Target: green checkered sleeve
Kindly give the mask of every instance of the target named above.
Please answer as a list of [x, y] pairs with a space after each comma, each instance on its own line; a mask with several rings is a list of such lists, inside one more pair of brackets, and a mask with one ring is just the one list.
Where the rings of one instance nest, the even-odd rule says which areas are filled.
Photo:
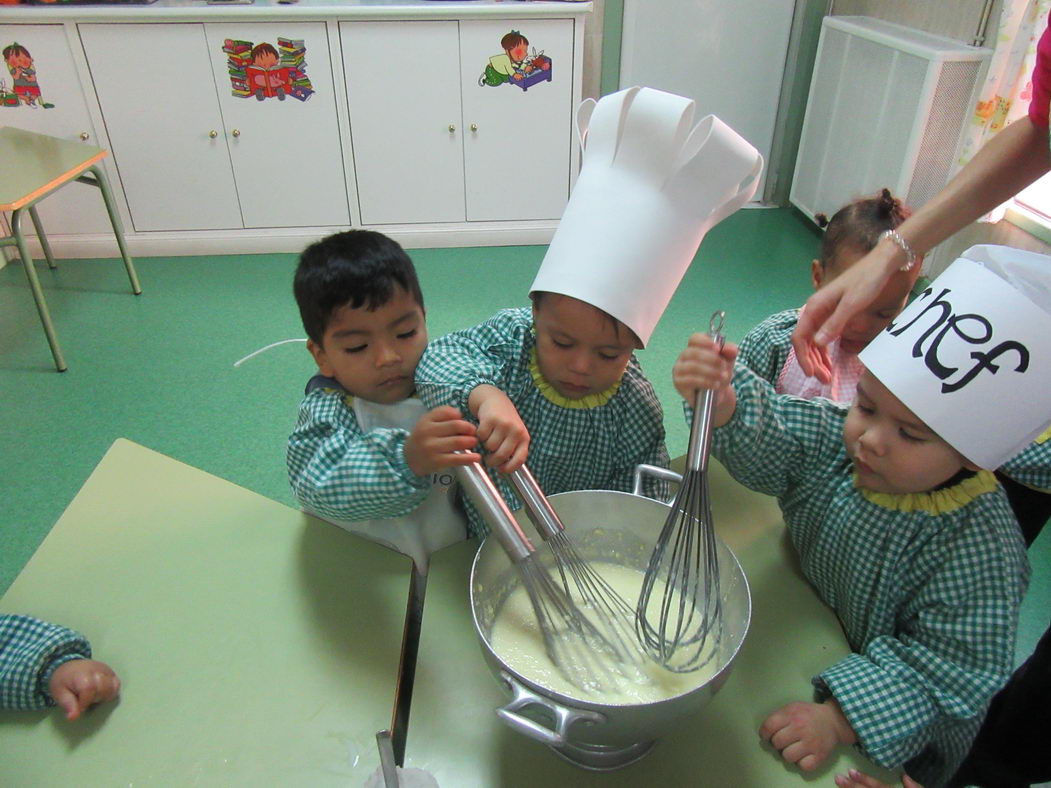
[[771, 385], [776, 385], [778, 379], [791, 350], [791, 337], [799, 318], [800, 309], [790, 309], [771, 315], [749, 331], [739, 345], [738, 360]]
[[[776, 394], [768, 383], [742, 363], [737, 363], [732, 383], [737, 399], [735, 412], [726, 424], [712, 431], [712, 452], [736, 480], [750, 489], [779, 498], [811, 475], [839, 451], [842, 444], [842, 408], [824, 399], [807, 400]], [[688, 419], [692, 412], [687, 408]]]
[[431, 488], [429, 478], [414, 475], [404, 456], [404, 446], [408, 433], [403, 429], [377, 428], [364, 433], [344, 393], [328, 389], [317, 389], [308, 393], [301, 404], [298, 421], [288, 441], [286, 456], [290, 483], [297, 499], [303, 507], [325, 518], [349, 521], [360, 521], [403, 516], [414, 510], [427, 496]]
[[989, 535], [1011, 534], [1010, 514], [996, 504], [992, 495], [970, 503], [969, 519], [979, 527], [951, 523], [951, 553], [928, 546], [916, 550], [911, 560], [916, 564], [909, 574], [916, 584], [895, 616], [895, 633], [871, 638], [862, 648], [826, 669], [814, 681], [819, 701], [833, 694], [859, 737], [859, 747], [875, 762], [890, 769], [907, 762], [910, 775], [928, 785], [940, 782], [966, 754], [991, 696], [1005, 683], [1011, 672], [1018, 610], [1029, 573], [1015, 543], [991, 541]]
[[48, 686], [52, 675], [60, 665], [71, 660], [92, 658], [90, 644], [82, 635], [69, 629], [27, 616], [17, 615], [0, 615], [0, 708], [14, 710], [32, 710], [54, 705]]
[[1008, 477], [1022, 484], [1047, 493], [1051, 493], [1051, 442], [1048, 438], [1051, 434], [1050, 430], [1027, 447], [1020, 453], [1003, 464], [1000, 469]]
[[469, 417], [468, 399], [471, 392], [479, 385], [493, 385], [506, 391], [504, 383], [512, 376], [521, 359], [521, 352], [525, 338], [531, 330], [532, 321], [530, 308], [505, 309], [479, 325], [446, 335], [430, 343], [419, 363], [416, 372], [417, 395], [428, 409], [443, 405], [452, 405]]

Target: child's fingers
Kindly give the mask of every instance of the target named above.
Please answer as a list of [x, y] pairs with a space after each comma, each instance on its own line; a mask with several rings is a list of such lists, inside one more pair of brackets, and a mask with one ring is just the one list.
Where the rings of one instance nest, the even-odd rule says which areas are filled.
[[81, 708], [77, 696], [68, 688], [64, 687], [53, 691], [52, 695], [57, 705], [62, 708], [67, 719], [71, 721], [75, 720], [80, 716]]

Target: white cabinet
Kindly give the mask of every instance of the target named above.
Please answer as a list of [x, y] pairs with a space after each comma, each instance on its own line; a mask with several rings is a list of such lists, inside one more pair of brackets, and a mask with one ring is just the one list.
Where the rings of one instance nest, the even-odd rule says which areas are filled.
[[[19, 69], [17, 83], [36, 82], [41, 94], [26, 101], [15, 93], [16, 80], [6, 61], [0, 64], [0, 126], [6, 125], [70, 140], [78, 140], [95, 145], [99, 145], [80, 83], [63, 24], [0, 24], [0, 51], [7, 50], [12, 66]], [[72, 184], [38, 204], [38, 211], [46, 231], [50, 234], [111, 233], [110, 224], [97, 188], [87, 185]], [[28, 67], [30, 80], [25, 77], [22, 67]]]
[[[79, 31], [136, 231], [268, 228], [345, 225], [350, 223], [326, 32], [324, 23], [274, 23], [232, 24], [80, 24]], [[259, 80], [261, 100], [247, 86]]]
[[[574, 70], [574, 19], [523, 19], [341, 22], [340, 31], [361, 221], [367, 225], [435, 222], [551, 220], [561, 217], [570, 188]], [[511, 33], [527, 41], [516, 77], [492, 86], [483, 77], [492, 57], [499, 67], [508, 63], [502, 44]]]

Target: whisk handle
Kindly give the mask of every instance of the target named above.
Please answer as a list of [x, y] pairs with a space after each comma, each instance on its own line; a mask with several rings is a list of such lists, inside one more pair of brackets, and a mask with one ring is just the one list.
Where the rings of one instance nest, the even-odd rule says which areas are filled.
[[[697, 390], [694, 405], [694, 414], [688, 447], [686, 468], [691, 471], [703, 471], [707, 469], [710, 448], [715, 392], [710, 390]], [[722, 330], [725, 313], [720, 310], [713, 313], [710, 321], [709, 334], [721, 349], [724, 343], [724, 337]]]
[[544, 494], [532, 473], [525, 465], [508, 475], [518, 496], [522, 501], [527, 515], [537, 529], [542, 538], [546, 541], [556, 536], [565, 530], [563, 524]]
[[456, 471], [459, 482], [492, 530], [499, 542], [513, 562], [518, 563], [534, 552], [533, 546], [512, 514], [492, 480], [479, 463], [456, 467]]

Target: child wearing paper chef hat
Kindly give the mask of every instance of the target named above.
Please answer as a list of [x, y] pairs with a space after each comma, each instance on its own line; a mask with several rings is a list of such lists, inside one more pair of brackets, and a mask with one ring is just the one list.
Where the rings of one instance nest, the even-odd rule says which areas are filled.
[[957, 260], [860, 354], [866, 368], [850, 408], [822, 398], [807, 400], [779, 394], [742, 364], [734, 364], [738, 348], [729, 342], [720, 352], [706, 335], [695, 334], [676, 363], [672, 379], [688, 403], [697, 389], [718, 389], [712, 450], [738, 482], [777, 497], [804, 573], [839, 617], [853, 652], [813, 678], [815, 703], [797, 702], [769, 714], [759, 732], [788, 760], [807, 772], [818, 767], [839, 744], [857, 745], [871, 760], [886, 768], [901, 768], [929, 788], [944, 785], [966, 754], [991, 698], [1011, 674], [1018, 609], [1029, 576], [1025, 549], [1006, 497], [989, 469], [999, 467], [1042, 432], [1051, 418], [1051, 259], [1001, 247], [974, 247]]
[[[752, 196], [763, 161], [755, 149], [712, 115], [695, 124], [691, 100], [650, 89], [631, 88], [582, 105], [577, 125], [586, 142], [581, 172], [569, 203], [531, 289], [532, 308], [506, 309], [479, 325], [432, 342], [417, 368], [417, 390], [426, 407], [451, 404], [478, 418], [478, 436], [488, 453], [487, 463], [506, 473], [526, 462], [546, 494], [585, 489], [630, 490], [638, 464], [668, 466], [661, 406], [633, 351], [645, 345], [708, 229]], [[666, 481], [647, 479], [644, 492], [652, 497], [667, 498]], [[471, 531], [483, 535], [487, 529], [479, 515], [466, 500]], [[510, 506], [519, 506], [507, 483], [497, 481]]]

